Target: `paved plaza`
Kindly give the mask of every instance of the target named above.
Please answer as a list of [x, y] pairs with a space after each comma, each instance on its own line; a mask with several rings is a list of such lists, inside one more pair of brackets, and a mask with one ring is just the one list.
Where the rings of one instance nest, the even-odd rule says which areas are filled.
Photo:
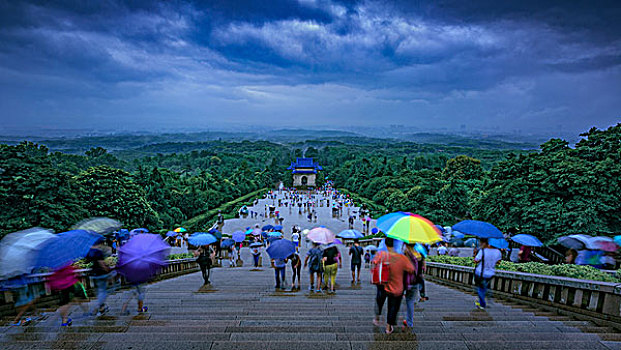
[[[0, 349], [238, 349], [347, 349], [595, 349], [621, 349], [618, 342], [621, 338], [613, 329], [500, 300], [494, 300], [486, 311], [477, 310], [473, 304], [474, 294], [427, 282], [429, 301], [419, 304], [416, 309], [414, 333], [405, 333], [398, 329], [391, 335], [382, 334], [384, 329], [372, 326], [375, 287], [369, 283], [369, 269], [363, 270], [361, 286], [350, 285], [349, 260], [346, 248], [340, 247], [345, 261], [337, 276], [337, 295], [320, 295], [308, 292], [308, 272], [302, 272], [302, 291], [274, 291], [274, 276], [267, 255], [263, 254], [263, 268], [252, 269], [250, 251], [246, 248], [242, 249], [243, 267], [231, 267], [224, 261], [224, 267], [212, 269], [211, 288], [202, 288], [200, 272], [154, 283], [148, 286], [145, 303], [150, 309], [143, 315], [120, 316], [120, 306], [127, 292], [118, 292], [109, 298], [110, 314], [98, 318], [81, 316], [81, 310], [75, 310], [73, 327], [60, 329], [60, 317], [52, 310], [47, 310], [45, 319], [26, 327], [0, 327]], [[332, 218], [328, 208], [318, 208], [320, 217], [317, 224], [311, 224], [295, 212], [290, 216], [287, 209], [279, 208], [285, 219], [285, 232], [289, 238], [291, 225], [296, 223], [305, 228], [323, 224], [337, 232], [347, 227], [347, 222]], [[225, 233], [253, 225], [257, 220], [238, 219], [225, 222]], [[288, 266], [287, 279], [290, 287], [291, 270]], [[262, 207], [266, 201], [261, 201], [257, 207]]]

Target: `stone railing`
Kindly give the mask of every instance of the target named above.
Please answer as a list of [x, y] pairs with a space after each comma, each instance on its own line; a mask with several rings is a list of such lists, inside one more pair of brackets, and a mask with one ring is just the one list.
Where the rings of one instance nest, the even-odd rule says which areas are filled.
[[[40, 296], [37, 302], [37, 307], [48, 307], [52, 306], [58, 302], [58, 296], [50, 290], [49, 279], [52, 273], [41, 273], [39, 274], [32, 274], [27, 276], [27, 280], [31, 289], [35, 294]], [[169, 260], [167, 266], [163, 267], [159, 274], [152, 281], [156, 281], [175, 277], [197, 271], [199, 269], [194, 257], [187, 259]], [[14, 296], [12, 291], [7, 290], [0, 293], [0, 317], [14, 312]], [[89, 277], [89, 269], [77, 270], [79, 281], [83, 284], [90, 296], [94, 288], [94, 285]], [[123, 288], [129, 284], [122, 276], [115, 277], [115, 288]]]
[[[578, 316], [584, 316], [595, 321], [610, 321], [616, 326], [621, 326], [621, 284], [568, 278], [498, 270], [490, 282], [490, 289], [494, 295], [511, 299], [517, 299], [523, 302], [534, 304], [540, 307], [562, 313]], [[440, 263], [427, 262], [426, 278], [433, 281], [458, 287], [474, 286], [474, 268]]]

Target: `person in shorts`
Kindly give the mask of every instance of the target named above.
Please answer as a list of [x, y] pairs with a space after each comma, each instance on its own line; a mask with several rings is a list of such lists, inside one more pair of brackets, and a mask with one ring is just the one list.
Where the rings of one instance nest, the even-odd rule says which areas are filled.
[[309, 291], [314, 291], [315, 280], [317, 288], [315, 292], [321, 293], [321, 284], [323, 268], [322, 269], [323, 264], [322, 263], [323, 253], [319, 247], [319, 243], [313, 242], [313, 246], [307, 253], [304, 264], [304, 268], [309, 267], [310, 283]]
[[[362, 256], [364, 251], [362, 247], [361, 247], [359, 243], [359, 239], [354, 239], [354, 245], [350, 248], [349, 253], [351, 257], [351, 269], [352, 279], [351, 284], [356, 284], [354, 283], [360, 284], [361, 282], [360, 277], [360, 273], [362, 261]], [[357, 269], [357, 274], [356, 272]]]

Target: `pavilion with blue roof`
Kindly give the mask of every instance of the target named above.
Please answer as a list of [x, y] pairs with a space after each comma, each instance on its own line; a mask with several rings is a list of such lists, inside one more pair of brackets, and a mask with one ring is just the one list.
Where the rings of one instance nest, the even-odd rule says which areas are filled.
[[323, 170], [321, 166], [311, 158], [304, 158], [298, 157], [295, 162], [292, 162], [290, 167], [287, 168], [287, 170], [292, 170], [293, 180], [293, 185], [296, 187], [316, 187], [316, 176], [317, 172]]

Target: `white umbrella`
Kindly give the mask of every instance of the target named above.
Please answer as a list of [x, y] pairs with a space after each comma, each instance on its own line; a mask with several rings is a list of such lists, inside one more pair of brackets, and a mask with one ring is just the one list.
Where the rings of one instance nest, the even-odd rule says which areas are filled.
[[564, 246], [564, 247], [573, 249], [577, 250], [581, 250], [585, 249], [590, 248], [589, 240], [593, 237], [589, 236], [580, 234], [571, 235], [558, 238], [558, 243]]
[[324, 244], [328, 244], [333, 242], [336, 237], [334, 233], [328, 229], [324, 227], [318, 227], [314, 228], [308, 232], [307, 237], [310, 240], [316, 243]]
[[34, 267], [34, 263], [38, 246], [55, 236], [51, 231], [41, 228], [32, 228], [27, 230], [11, 233], [5, 236], [0, 243], [0, 279], [4, 279], [30, 273]]

